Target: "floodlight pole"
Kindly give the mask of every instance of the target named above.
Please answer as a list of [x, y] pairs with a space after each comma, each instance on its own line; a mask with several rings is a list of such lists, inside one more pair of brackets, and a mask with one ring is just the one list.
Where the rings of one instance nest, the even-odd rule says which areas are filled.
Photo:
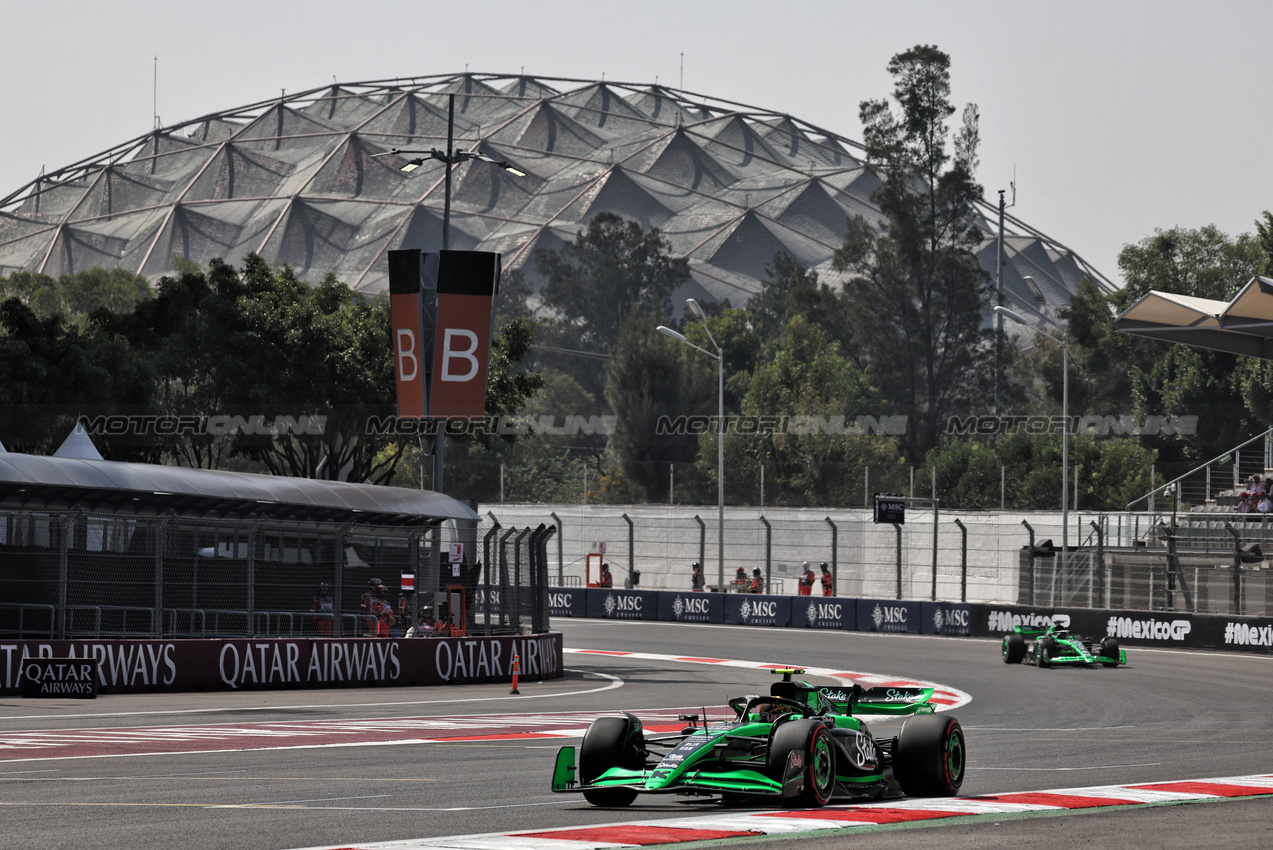
[[[448, 96], [447, 135], [446, 151], [440, 151], [435, 148], [425, 151], [395, 150], [371, 155], [375, 157], [408, 154], [421, 154], [418, 158], [411, 159], [399, 169], [404, 172], [409, 172], [422, 165], [425, 159], [434, 159], [443, 162], [445, 167], [444, 186], [444, 206], [442, 226], [442, 251], [449, 250], [449, 225], [452, 185], [452, 168], [455, 164], [471, 159], [476, 159], [491, 163], [519, 177], [527, 175], [508, 162], [495, 159], [478, 151], [455, 152], [454, 147], [454, 115], [455, 95], [452, 91]], [[443, 488], [443, 470], [445, 418], [435, 433], [433, 459], [433, 490], [440, 493]]]
[[[1034, 328], [1037, 332], [1062, 345], [1063, 369], [1063, 406], [1061, 505], [1063, 527], [1062, 532], [1062, 565], [1068, 558], [1068, 453], [1070, 422], [1068, 414], [1068, 329], [1064, 332], [1060, 338], [1040, 328]], [[1028, 327], [1029, 323], [1023, 317], [1003, 306], [995, 306], [995, 312]]]
[[725, 531], [724, 512], [724, 453], [725, 419], [724, 415], [723, 352], [712, 336], [706, 322], [706, 317], [696, 300], [691, 298], [686, 301], [688, 309], [702, 324], [715, 350], [714, 353], [692, 343], [682, 334], [666, 326], [658, 326], [659, 331], [715, 359], [718, 364], [718, 553], [718, 584], [719, 592], [725, 592], [724, 548]]
[[[442, 251], [449, 250], [449, 223], [451, 203], [452, 177], [452, 169], [454, 162], [453, 137], [455, 93], [451, 92], [448, 96], [447, 140], [444, 162], [445, 172], [444, 209], [442, 228]], [[435, 420], [437, 424], [434, 439], [432, 490], [436, 492], [443, 493], [443, 479], [446, 420]]]

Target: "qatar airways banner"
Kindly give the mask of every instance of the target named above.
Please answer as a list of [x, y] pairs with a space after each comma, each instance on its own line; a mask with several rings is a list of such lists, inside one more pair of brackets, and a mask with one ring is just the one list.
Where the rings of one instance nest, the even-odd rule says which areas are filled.
[[520, 661], [519, 678], [529, 681], [562, 677], [562, 637], [561, 633], [521, 636], [390, 639], [299, 639], [18, 641], [0, 642], [0, 695], [18, 695], [23, 682], [26, 658], [49, 658], [92, 661], [95, 666], [98, 694], [208, 690], [307, 688], [354, 686], [406, 686], [511, 682], [514, 657]]

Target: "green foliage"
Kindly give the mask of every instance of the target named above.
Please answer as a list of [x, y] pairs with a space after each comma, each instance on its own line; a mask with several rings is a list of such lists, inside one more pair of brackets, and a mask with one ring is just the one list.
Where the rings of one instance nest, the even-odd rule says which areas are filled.
[[[619, 467], [627, 479], [638, 487], [648, 501], [668, 500], [669, 465], [687, 466], [693, 462], [697, 451], [696, 436], [686, 433], [660, 433], [660, 420], [671, 421], [683, 416], [716, 415], [716, 364], [706, 356], [657, 332], [652, 322], [645, 315], [633, 314], [622, 326], [614, 356], [607, 366], [606, 398], [617, 419], [617, 430], [609, 441]], [[712, 351], [709, 343], [703, 339], [705, 350]]]
[[28, 306], [42, 319], [57, 316], [75, 323], [81, 323], [94, 311], [101, 309], [116, 313], [127, 313], [137, 303], [150, 297], [151, 293], [146, 278], [119, 268], [109, 269], [94, 268], [83, 272], [61, 276], [57, 279], [40, 273], [21, 271], [0, 278], [0, 300], [11, 297], [16, 298]]
[[[618, 343], [620, 329], [631, 313], [637, 313], [654, 326], [671, 313], [670, 295], [691, 279], [687, 260], [670, 257], [669, 246], [657, 229], [645, 232], [639, 223], [627, 221], [609, 212], [595, 216], [573, 241], [565, 243], [560, 250], [539, 250], [533, 258], [537, 272], [546, 279], [540, 293], [543, 305], [556, 320], [544, 333], [545, 341], [560, 348], [599, 354], [610, 353]], [[559, 364], [598, 397], [603, 394], [604, 376], [586, 359], [572, 358]]]
[[934, 47], [920, 46], [894, 57], [888, 68], [896, 81], [894, 97], [902, 112], [895, 114], [886, 100], [861, 103], [868, 161], [884, 178], [872, 195], [885, 220], [878, 230], [859, 216], [850, 220], [844, 244], [835, 252], [833, 267], [846, 274], [844, 298], [853, 307], [848, 312], [851, 336], [888, 399], [909, 417], [908, 451], [916, 455], [936, 444], [948, 415], [983, 402], [994, 361], [989, 329], [983, 328], [983, 311], [990, 293], [989, 280], [974, 253], [981, 239], [975, 205], [982, 191], [974, 181], [978, 139], [976, 107], [966, 108], [963, 124], [955, 135], [953, 155], [946, 149], [950, 134], [945, 122], [955, 111], [949, 100], [949, 57]]
[[[0, 302], [0, 380], [0, 429], [6, 449], [18, 452], [48, 454], [57, 449], [82, 413], [124, 409], [145, 399], [148, 387], [146, 370], [124, 337], [97, 323], [82, 327], [67, 322], [58, 314], [43, 318], [15, 296]], [[134, 450], [119, 453], [120, 459], [148, 459], [146, 452]], [[98, 440], [99, 449], [107, 448], [105, 442]]]
[[1124, 246], [1117, 261], [1126, 283], [1117, 300], [1124, 309], [1152, 290], [1227, 302], [1251, 277], [1263, 271], [1269, 255], [1260, 240], [1246, 233], [1231, 239], [1212, 224], [1197, 229], [1175, 228], [1160, 230], [1136, 244]]
[[[926, 465], [937, 472], [938, 494], [944, 508], [999, 509], [1001, 496], [1006, 509], [1060, 510], [1062, 461], [1060, 435], [1033, 435], [1021, 433], [994, 438], [949, 438], [927, 455]], [[1150, 470], [1157, 458], [1156, 452], [1127, 437], [1096, 438], [1082, 434], [1071, 436], [1069, 451], [1069, 508], [1091, 511], [1124, 510], [1128, 503], [1150, 491]], [[1074, 481], [1077, 473], [1078, 485], [1076, 493]]]
[[[767, 347], [761, 363], [751, 377], [741, 410], [745, 415], [775, 417], [782, 422], [767, 433], [747, 434], [733, 429], [726, 435], [726, 483], [730, 501], [747, 502], [757, 501], [761, 465], [766, 469], [766, 502], [772, 504], [861, 505], [863, 469], [869, 466], [878, 482], [899, 464], [895, 439], [853, 433], [857, 415], [879, 415], [886, 403], [868, 374], [842, 355], [839, 346], [801, 314], [790, 318], [784, 333]], [[717, 435], [701, 435], [698, 468], [705, 478], [714, 479], [717, 468]]]
[[789, 321], [797, 315], [805, 317], [824, 332], [829, 339], [839, 343], [846, 354], [852, 350], [850, 334], [850, 304], [840, 297], [826, 283], [820, 283], [817, 272], [807, 269], [794, 258], [784, 252], [778, 252], [766, 267], [766, 277], [758, 293], [748, 301], [747, 310], [750, 315], [755, 334], [765, 341], [775, 339], [785, 333]]
[[[1, 390], [4, 440], [15, 450], [44, 451], [52, 435], [64, 436], [72, 418], [116, 412], [215, 420], [228, 427], [188, 431], [160, 437], [153, 433], [96, 438], [100, 448], [112, 458], [176, 461], [186, 465], [213, 468], [237, 465], [293, 476], [383, 482], [391, 477], [407, 444], [368, 429], [371, 417], [388, 418], [396, 412], [388, 299], [367, 299], [330, 275], [312, 288], [286, 268], [273, 268], [256, 255], [247, 256], [241, 271], [217, 259], [205, 269], [187, 261], [176, 262], [177, 275], [160, 279], [154, 296], [129, 300], [134, 277], [104, 272], [79, 275], [57, 294], [57, 304], [93, 312], [79, 324], [68, 323], [59, 311], [44, 319], [16, 297], [0, 305], [0, 361], [9, 379]], [[504, 324], [493, 341], [488, 384], [488, 412], [493, 415], [514, 414], [540, 389], [541, 379], [519, 367], [534, 342], [537, 322], [517, 317]], [[39, 300], [45, 282], [28, 277], [17, 281]]]

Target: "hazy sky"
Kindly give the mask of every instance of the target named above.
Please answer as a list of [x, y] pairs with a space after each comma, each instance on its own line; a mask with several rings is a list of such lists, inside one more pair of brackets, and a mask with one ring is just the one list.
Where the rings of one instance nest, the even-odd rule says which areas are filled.
[[475, 71], [681, 85], [689, 91], [786, 113], [860, 141], [859, 102], [891, 93], [888, 58], [916, 44], [934, 44], [951, 56], [954, 101], [980, 105], [982, 138], [980, 180], [989, 199], [1017, 179], [1015, 215], [1075, 251], [1118, 284], [1117, 252], [1162, 228], [1216, 225], [1229, 234], [1254, 231], [1253, 221], [1273, 205], [1273, 61], [1273, 0], [1129, 0], [874, 2], [859, 0], [698, 0], [482, 2], [251, 2], [0, 0], [0, 54], [6, 83], [0, 89], [0, 198], [37, 177], [149, 131], [156, 111], [164, 125], [331, 83]]

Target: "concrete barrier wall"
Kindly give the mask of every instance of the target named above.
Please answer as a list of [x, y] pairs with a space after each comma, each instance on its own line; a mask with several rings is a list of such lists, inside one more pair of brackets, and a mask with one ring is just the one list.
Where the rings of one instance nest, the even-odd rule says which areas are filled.
[[[842, 597], [925, 598], [932, 596], [934, 551], [934, 512], [911, 505], [901, 530], [901, 590], [898, 594], [898, 533], [892, 525], [875, 524], [870, 509], [757, 508], [729, 507], [725, 510], [724, 580], [730, 582], [740, 566], [749, 577], [754, 569], [768, 570], [768, 591], [774, 595], [795, 595], [802, 562], [833, 565], [836, 576], [835, 594]], [[505, 504], [486, 506], [478, 539], [498, 521], [503, 528], [532, 526], [560, 524], [560, 554], [556, 537], [547, 548], [550, 581], [585, 585], [588, 554], [599, 552], [602, 543], [617, 586], [623, 586], [630, 566], [641, 574], [639, 587], [654, 590], [691, 590], [691, 564], [702, 559], [707, 586], [718, 589], [721, 575], [717, 508], [704, 506], [521, 505]], [[1060, 512], [938, 512], [937, 517], [937, 598], [976, 602], [1014, 602], [1017, 598], [1018, 552], [1031, 541], [1025, 522], [1034, 529], [1036, 542], [1052, 539], [1059, 547], [1062, 538]], [[1070, 544], [1095, 546], [1091, 521], [1104, 521], [1107, 546], [1128, 545], [1148, 531], [1154, 517], [1147, 515], [1108, 517], [1075, 511], [1070, 514]], [[956, 517], [967, 529], [966, 546]], [[766, 565], [766, 534], [769, 542], [769, 561]]]

